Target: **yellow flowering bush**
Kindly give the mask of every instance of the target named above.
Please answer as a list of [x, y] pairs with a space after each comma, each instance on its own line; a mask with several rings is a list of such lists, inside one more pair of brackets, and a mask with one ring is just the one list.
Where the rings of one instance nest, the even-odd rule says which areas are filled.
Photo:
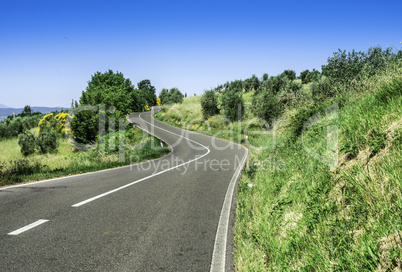
[[38, 128], [38, 133], [46, 127], [50, 126], [51, 127], [58, 133], [60, 134], [64, 134], [66, 129], [66, 119], [70, 116], [68, 115], [70, 114], [61, 112], [54, 116], [54, 114], [50, 113], [46, 115], [39, 121]]
[[148, 105], [145, 105], [144, 107], [145, 111], [149, 111], [150, 109]]
[[161, 101], [159, 97], [157, 97], [157, 105], [160, 106], [161, 106]]
[[50, 113], [46, 115], [39, 121], [38, 126], [38, 131], [37, 131], [39, 135], [39, 132], [49, 125], [50, 125], [51, 122], [53, 118], [53, 113]]
[[55, 119], [59, 121], [56, 124], [56, 131], [60, 134], [64, 134], [65, 132], [66, 123], [66, 119], [67, 119], [69, 115], [70, 114], [61, 112], [55, 116]]

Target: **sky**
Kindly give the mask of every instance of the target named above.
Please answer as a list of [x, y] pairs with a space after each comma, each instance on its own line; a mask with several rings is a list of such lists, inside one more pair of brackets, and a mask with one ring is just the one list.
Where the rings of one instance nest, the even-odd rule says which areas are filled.
[[337, 49], [365, 51], [374, 46], [401, 48], [402, 34], [402, 1], [307, 1], [208, 1], [108, 1], [96, 0], [8, 1], [0, 0], [0, 104], [18, 108], [26, 106], [70, 107], [72, 99], [78, 100], [94, 73], [110, 70], [121, 72], [135, 84], [144, 79], [150, 79], [159, 94], [162, 88], [176, 87], [188, 95], [201, 94], [206, 90], [228, 81], [247, 78], [254, 74], [261, 78], [264, 72], [274, 76], [286, 69], [295, 70], [297, 74], [306, 69], [319, 69]]

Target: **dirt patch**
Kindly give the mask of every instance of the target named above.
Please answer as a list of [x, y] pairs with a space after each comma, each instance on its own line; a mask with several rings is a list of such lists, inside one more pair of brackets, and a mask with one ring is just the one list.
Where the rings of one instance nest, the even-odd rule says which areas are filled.
[[402, 246], [401, 239], [399, 233], [395, 233], [391, 235], [386, 237], [381, 238], [380, 243], [379, 249], [381, 257], [381, 263], [377, 269], [375, 270], [378, 271], [402, 271], [402, 262], [400, 252], [397, 256], [393, 256], [393, 254], [394, 250], [401, 247]]
[[296, 228], [297, 224], [298, 221], [303, 217], [302, 213], [296, 213], [292, 211], [290, 212], [285, 214], [283, 219], [282, 222], [282, 230], [280, 236], [280, 238], [286, 238], [287, 236], [287, 232], [292, 230]]

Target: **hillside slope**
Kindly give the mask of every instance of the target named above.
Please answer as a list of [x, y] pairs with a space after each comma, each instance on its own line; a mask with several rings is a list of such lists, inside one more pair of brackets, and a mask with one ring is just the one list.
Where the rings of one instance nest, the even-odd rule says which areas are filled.
[[[188, 98], [180, 105], [166, 108], [156, 117], [172, 124], [243, 143], [249, 147], [251, 155], [238, 187], [235, 235], [235, 269], [241, 271], [400, 271], [402, 259], [401, 229], [402, 225], [402, 63], [389, 66], [385, 72], [355, 82], [352, 88], [326, 100], [318, 106], [311, 101], [294, 107], [288, 107], [267, 132], [256, 134], [253, 130], [261, 131], [261, 124], [254, 120], [250, 102], [246, 108], [246, 120], [230, 124], [220, 115], [211, 117], [207, 120], [202, 120], [199, 99], [195, 97]], [[307, 84], [304, 88], [307, 94], [310, 88]], [[246, 97], [246, 104], [252, 100]], [[230, 131], [236, 136], [231, 138]]]

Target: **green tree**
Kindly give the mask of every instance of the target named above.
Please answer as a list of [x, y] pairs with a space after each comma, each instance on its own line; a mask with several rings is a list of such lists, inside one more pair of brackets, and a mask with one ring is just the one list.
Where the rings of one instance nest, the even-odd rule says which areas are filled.
[[148, 79], [147, 79], [140, 81], [137, 85], [139, 90], [142, 90], [142, 94], [146, 101], [148, 106], [155, 106], [156, 104], [156, 91], [155, 87], [151, 85], [151, 81]]
[[96, 72], [91, 78], [85, 91], [82, 92], [82, 95], [79, 101], [81, 105], [95, 105], [104, 104], [106, 108], [113, 107], [124, 114], [127, 114], [131, 112], [133, 107], [132, 101], [133, 93], [135, 92], [134, 87], [132, 83], [129, 79], [124, 78], [123, 74], [119, 72], [114, 73], [112, 70], [108, 70], [108, 71], [104, 73]]
[[228, 88], [237, 92], [242, 92], [244, 86], [243, 86], [244, 84], [242, 80], [236, 80], [232, 82], [231, 81]]
[[310, 72], [307, 68], [306, 70], [302, 71], [300, 74], [299, 78], [301, 79], [302, 83], [303, 84], [310, 83], [307, 81], [307, 77]]
[[272, 93], [273, 92], [264, 88], [258, 94], [253, 97], [252, 106], [253, 104], [253, 111], [255, 115], [271, 124], [272, 124], [273, 120], [279, 116], [283, 111], [283, 107], [282, 106], [279, 102], [277, 96]]
[[241, 120], [244, 112], [244, 102], [242, 97], [242, 93], [243, 92], [239, 91], [238, 86], [235, 86], [235, 88], [231, 88], [223, 93], [222, 102], [225, 117], [229, 120], [232, 121]]
[[308, 69], [301, 72], [299, 77], [301, 80], [303, 85], [304, 84], [305, 84], [318, 80], [318, 79], [320, 76], [320, 72], [314, 69], [311, 71], [308, 70]]
[[[99, 113], [88, 110], [83, 110], [74, 115], [74, 117], [71, 121], [71, 125], [72, 135], [77, 142], [84, 144], [90, 144], [96, 141], [99, 130]], [[79, 110], [79, 107], [75, 108]]]
[[324, 76], [321, 77], [321, 78], [316, 81], [312, 83], [311, 88], [312, 95], [314, 100], [318, 102], [323, 100], [329, 97], [333, 97], [337, 92], [337, 84], [333, 82], [328, 78]]
[[[135, 89], [131, 81], [125, 78], [123, 74], [119, 72], [108, 71], [104, 73], [96, 72], [91, 78], [84, 92], [83, 91], [79, 101], [74, 108], [75, 113], [71, 124], [72, 134], [77, 141], [84, 144], [93, 143], [96, 141], [99, 133], [99, 128], [108, 127], [111, 119], [117, 120], [131, 112], [135, 112], [144, 111], [146, 105], [151, 106], [156, 104], [155, 88], [148, 79], [140, 81], [138, 84], [139, 89]], [[95, 110], [82, 110], [82, 106], [103, 106]]]
[[218, 114], [219, 114], [218, 102], [215, 91], [211, 90], [207, 91], [206, 90], [201, 98], [201, 105], [203, 116], [203, 118], [207, 119], [208, 118], [211, 116]]
[[261, 88], [265, 88], [265, 89], [270, 91], [275, 95], [278, 93], [288, 84], [289, 80], [287, 76], [283, 74], [280, 74], [280, 75], [272, 77], [271, 77], [267, 80], [262, 82], [261, 87]]
[[25, 116], [28, 115], [32, 115], [33, 113], [33, 111], [29, 105], [26, 105], [21, 113], [22, 114]]
[[162, 89], [160, 96], [161, 102], [163, 104], [167, 104], [182, 103], [184, 98], [184, 96], [180, 91], [178, 88], [172, 88], [168, 91], [167, 89]]
[[168, 97], [169, 90], [165, 88], [162, 88], [161, 93], [160, 91], [159, 97], [161, 100], [161, 104], [166, 104]]
[[365, 59], [366, 57], [364, 52], [352, 50], [352, 52], [346, 52], [346, 50], [342, 50], [338, 49], [338, 52], [334, 52], [334, 56], [327, 59], [327, 64], [322, 66], [322, 74], [327, 77], [334, 81], [345, 83], [349, 82], [359, 74], [363, 68], [365, 64]]
[[295, 80], [296, 78], [296, 72], [293, 70], [286, 70], [281, 74], [285, 76], [290, 80]]
[[172, 88], [172, 90], [171, 88], [169, 92], [170, 94], [170, 100], [171, 102], [169, 103], [182, 103], [184, 98], [184, 95], [182, 94], [178, 88]]
[[250, 79], [250, 82], [251, 86], [250, 86], [252, 90], [258, 90], [260, 86], [260, 82], [258, 78], [254, 73]]

